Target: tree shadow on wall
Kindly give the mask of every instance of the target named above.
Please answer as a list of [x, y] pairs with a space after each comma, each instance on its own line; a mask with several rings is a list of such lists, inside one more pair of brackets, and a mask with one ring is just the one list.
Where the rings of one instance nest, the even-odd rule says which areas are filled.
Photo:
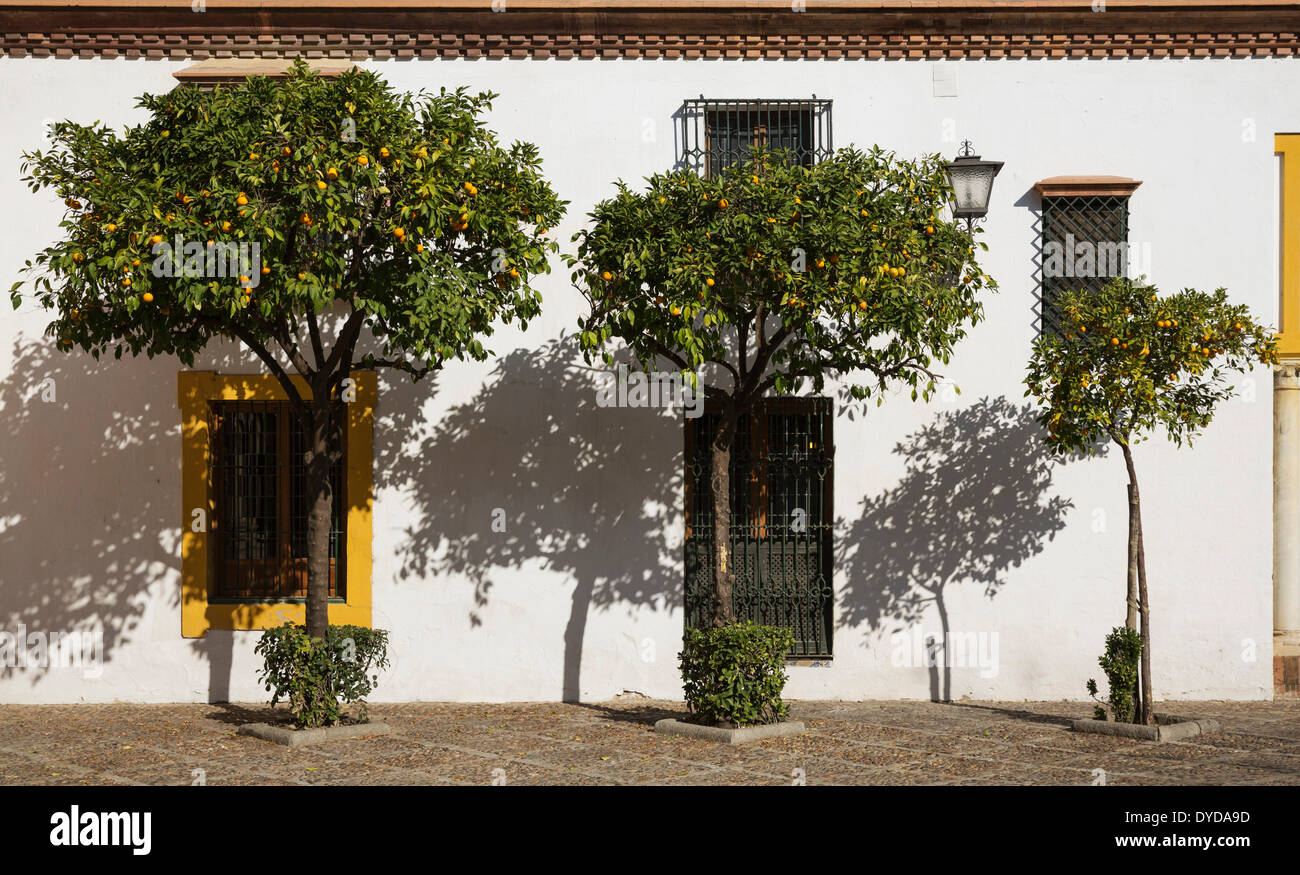
[[503, 569], [537, 569], [573, 580], [570, 614], [564, 632], [563, 701], [580, 700], [581, 661], [589, 613], [619, 605], [665, 608], [681, 602], [680, 535], [682, 416], [650, 408], [599, 407], [596, 388], [609, 377], [606, 369], [585, 366], [574, 337], [555, 338], [538, 348], [518, 349], [498, 358], [490, 376], [470, 401], [453, 407], [431, 424], [424, 417], [422, 398], [411, 386], [387, 388], [376, 438], [377, 485], [404, 491], [417, 523], [407, 528], [398, 554], [400, 578], [433, 581], [450, 576], [472, 582], [475, 602], [467, 621], [476, 627], [491, 623], [488, 611], [496, 575]]
[[[83, 658], [96, 650], [103, 673], [111, 672], [114, 653], [137, 637], [144, 646], [180, 641], [181, 526], [189, 521], [181, 506], [180, 420], [176, 402], [178, 361], [173, 357], [100, 358], [58, 351], [50, 338], [19, 335], [13, 345], [12, 370], [0, 386], [0, 631], [90, 636]], [[208, 666], [208, 702], [229, 700], [234, 637], [230, 631], [214, 631], [186, 643]], [[234, 344], [217, 344], [205, 353], [199, 369], [243, 373], [259, 373], [257, 365]], [[0, 677], [27, 676], [33, 686], [55, 671], [76, 671], [91, 681], [100, 675], [50, 659], [22, 668], [6, 658], [0, 666]], [[150, 655], [147, 649], [141, 659], [166, 665], [171, 655]], [[139, 628], [147, 617], [157, 630], [150, 635]]]
[[[119, 362], [60, 352], [49, 338], [20, 336], [13, 342], [13, 370], [0, 385], [0, 447], [0, 622], [10, 634], [74, 634], [103, 638], [99, 658], [109, 663], [117, 646], [128, 641], [154, 596], [151, 591], [179, 579], [178, 504], [162, 484], [177, 482], [177, 419], [174, 404], [157, 403], [159, 383], [175, 388], [175, 360], [139, 360], [130, 377]], [[50, 671], [79, 669], [47, 663], [18, 669], [6, 659], [0, 677], [26, 672], [33, 686]], [[178, 593], [171, 592], [171, 604], [179, 604]]]
[[905, 458], [905, 474], [896, 486], [873, 498], [864, 498], [858, 519], [837, 521], [837, 565], [847, 581], [838, 611], [841, 624], [879, 630], [891, 624], [914, 625], [933, 604], [941, 623], [942, 641], [927, 641], [926, 663], [931, 669], [931, 699], [939, 702], [951, 700], [952, 635], [945, 595], [956, 585], [982, 585], [986, 596], [992, 600], [1005, 582], [1005, 573], [1041, 551], [1064, 526], [1071, 501], [1050, 493], [1055, 463], [1046, 453], [1032, 407], [997, 398], [985, 398], [966, 408], [943, 413], [894, 447], [894, 453]]

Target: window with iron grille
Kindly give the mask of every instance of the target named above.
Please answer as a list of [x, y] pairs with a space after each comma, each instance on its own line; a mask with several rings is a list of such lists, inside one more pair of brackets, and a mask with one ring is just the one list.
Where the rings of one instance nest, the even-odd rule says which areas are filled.
[[1116, 277], [1127, 274], [1129, 196], [1106, 195], [1102, 196], [1059, 196], [1043, 198], [1041, 253], [1041, 327], [1044, 332], [1058, 332], [1061, 320], [1056, 303], [1066, 290], [1099, 290]]
[[681, 111], [681, 164], [705, 176], [715, 175], [724, 167], [746, 160], [751, 149], [757, 147], [788, 150], [796, 163], [809, 166], [830, 156], [832, 152], [831, 101], [812, 99], [786, 100], [715, 100], [702, 98], [685, 101]]
[[[832, 649], [833, 596], [832, 583], [832, 442], [833, 402], [828, 398], [776, 398], [763, 400], [751, 414], [741, 420], [731, 460], [731, 550], [735, 578], [733, 601], [735, 619], [792, 628], [797, 639], [791, 657], [831, 657]], [[709, 413], [686, 422], [686, 484], [685, 609], [687, 627], [705, 627], [712, 621], [713, 565], [713, 536], [710, 478], [710, 443], [718, 416]]]
[[[215, 548], [211, 598], [261, 602], [307, 597], [307, 529], [308, 501], [304, 455], [308, 437], [287, 402], [265, 401], [215, 402], [211, 405], [213, 523], [209, 526]], [[334, 513], [329, 540], [329, 598], [345, 597], [344, 521], [346, 517], [343, 484], [345, 442], [342, 437], [343, 407], [335, 408], [332, 449], [340, 455], [330, 471]]]

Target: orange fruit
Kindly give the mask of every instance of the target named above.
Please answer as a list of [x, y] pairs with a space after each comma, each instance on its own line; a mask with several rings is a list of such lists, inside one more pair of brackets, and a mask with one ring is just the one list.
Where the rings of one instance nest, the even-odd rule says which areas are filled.
[[236, 198], [236, 203], [241, 206], [248, 204], [248, 199], [246, 195], [241, 191]]
[[327, 183], [323, 180], [317, 180], [317, 185], [318, 189], [323, 190], [327, 188]]
[[604, 271], [602, 274], [602, 278], [606, 281], [610, 281], [613, 277], [612, 273], [608, 271]]
[[711, 278], [706, 278], [705, 282], [708, 287], [713, 287], [715, 283], [714, 279], [710, 277]]
[[360, 165], [364, 166], [368, 164], [368, 159], [366, 155], [361, 155], [357, 157], [356, 162]]
[[331, 166], [326, 172], [326, 176], [330, 179], [336, 179], [339, 174], [337, 169]]

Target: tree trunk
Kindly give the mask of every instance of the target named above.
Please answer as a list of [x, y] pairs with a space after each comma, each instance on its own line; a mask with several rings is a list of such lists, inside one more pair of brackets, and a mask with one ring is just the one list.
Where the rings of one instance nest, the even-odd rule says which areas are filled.
[[1152, 690], [1150, 614], [1149, 610], [1144, 545], [1140, 516], [1139, 515], [1138, 534], [1138, 571], [1142, 645], [1141, 662], [1141, 704], [1140, 721], [1147, 726], [1155, 723]]
[[1126, 619], [1125, 624], [1128, 629], [1138, 630], [1138, 552], [1137, 547], [1140, 523], [1139, 517], [1138, 496], [1135, 486], [1131, 478], [1128, 488], [1128, 518], [1129, 524], [1126, 611]]
[[[1126, 628], [1137, 631], [1139, 627], [1138, 617], [1139, 595], [1138, 577], [1140, 548], [1141, 528], [1139, 497], [1135, 483], [1135, 477], [1130, 473], [1130, 482], [1128, 486], [1128, 516], [1129, 522], [1126, 600]], [[1135, 692], [1132, 714], [1122, 716], [1125, 721], [1138, 721], [1143, 711], [1143, 699], [1140, 682]], [[1128, 448], [1121, 444], [1121, 448], [1128, 454]], [[1130, 464], [1130, 472], [1134, 470]]]
[[710, 450], [710, 478], [713, 521], [713, 581], [714, 585], [712, 622], [714, 626], [722, 626], [734, 622], [734, 571], [732, 565], [731, 546], [730, 463], [737, 429], [738, 413], [731, 404], [721, 416], [712, 438]]
[[[1140, 617], [1140, 635], [1142, 643], [1140, 662], [1140, 687], [1137, 711], [1137, 722], [1146, 725], [1154, 724], [1151, 675], [1151, 645], [1150, 622], [1143, 535], [1140, 506], [1140, 495], [1135, 467], [1130, 446], [1120, 443], [1129, 477], [1130, 524], [1129, 547], [1129, 560], [1130, 574], [1136, 572], [1137, 594], [1137, 612]], [[1129, 615], [1134, 611], [1133, 603], [1132, 578], [1130, 578]], [[1130, 618], [1129, 628], [1134, 628]]]
[[330, 533], [333, 515], [333, 500], [331, 480], [330, 430], [332, 426], [328, 395], [323, 393], [325, 397], [323, 404], [315, 400], [309, 403], [311, 421], [305, 424], [307, 447], [305, 452], [307, 516], [307, 576], [306, 631], [309, 636], [324, 639], [328, 628], [328, 594], [330, 563]]

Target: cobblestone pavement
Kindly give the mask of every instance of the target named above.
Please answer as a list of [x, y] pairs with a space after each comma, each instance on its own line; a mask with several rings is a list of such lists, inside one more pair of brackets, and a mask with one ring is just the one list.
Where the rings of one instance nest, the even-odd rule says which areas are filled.
[[503, 777], [507, 784], [789, 784], [801, 775], [807, 784], [905, 785], [920, 784], [1091, 784], [1102, 769], [1107, 784], [1300, 784], [1300, 700], [1254, 703], [1180, 702], [1161, 707], [1172, 714], [1217, 718], [1226, 730], [1187, 741], [1161, 744], [1071, 732], [1070, 719], [1091, 715], [1083, 703], [794, 702], [792, 716], [809, 724], [807, 734], [735, 746], [655, 734], [652, 723], [663, 716], [684, 716], [680, 703], [627, 699], [600, 704], [382, 704], [372, 706], [372, 718], [390, 723], [394, 734], [336, 741], [298, 750], [235, 734], [239, 723], [285, 719], [286, 711], [258, 705], [132, 705], [0, 706], [0, 784], [190, 784], [200, 777], [209, 785], [486, 784]]

